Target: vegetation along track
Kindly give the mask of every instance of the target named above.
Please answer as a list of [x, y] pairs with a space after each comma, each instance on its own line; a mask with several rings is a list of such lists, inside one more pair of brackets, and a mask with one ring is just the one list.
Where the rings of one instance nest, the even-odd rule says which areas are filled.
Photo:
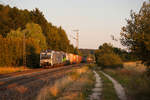
[[6, 74], [0, 74], [0, 80], [6, 78], [13, 77], [25, 74], [30, 73], [36, 72], [44, 70], [43, 68], [39, 68], [37, 69], [30, 69], [23, 71], [19, 72], [15, 72]]
[[56, 80], [62, 77], [66, 74], [72, 70], [72, 68], [77, 68], [81, 65], [72, 65], [68, 66], [65, 66], [53, 69], [49, 69], [36, 72], [28, 74], [17, 76], [19, 77], [7, 78], [1, 79], [0, 82], [3, 84], [1, 85], [0, 86], [0, 100], [34, 100], [35, 98], [38, 94], [40, 90], [41, 89], [46, 85], [53, 84], [55, 80]]

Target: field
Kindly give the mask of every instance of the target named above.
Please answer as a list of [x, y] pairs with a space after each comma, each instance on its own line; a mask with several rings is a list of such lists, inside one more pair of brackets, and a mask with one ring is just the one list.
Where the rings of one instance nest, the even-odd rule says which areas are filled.
[[134, 70], [139, 72], [143, 72], [146, 71], [146, 66], [143, 65], [143, 63], [142, 65], [140, 61], [136, 61], [138, 62], [128, 62], [124, 63], [124, 68], [130, 70]]
[[114, 78], [120, 83], [121, 83], [123, 87], [124, 87], [128, 97], [128, 100], [150, 100], [150, 79], [145, 73], [146, 67], [138, 62], [130, 62], [128, 63], [124, 63], [124, 68], [122, 69], [105, 69], [104, 72], [110, 75]]

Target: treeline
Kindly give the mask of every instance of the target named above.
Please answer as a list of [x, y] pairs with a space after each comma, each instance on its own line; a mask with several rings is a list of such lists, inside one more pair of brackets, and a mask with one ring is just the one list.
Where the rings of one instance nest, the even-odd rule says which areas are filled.
[[107, 43], [102, 44], [104, 45], [100, 45], [98, 50], [96, 51], [95, 52], [96, 61], [99, 66], [101, 66], [101, 68], [116, 68], [121, 67], [123, 66], [123, 62], [130, 61], [134, 61], [138, 60], [136, 58], [132, 53], [133, 52], [127, 52], [127, 51], [120, 48], [114, 47], [112, 46], [114, 45]]
[[82, 56], [88, 56], [89, 54], [94, 55], [94, 51], [95, 53], [96, 49], [79, 49], [80, 53], [81, 51]]
[[[70, 41], [69, 41], [65, 31], [60, 27], [57, 27], [48, 22], [40, 10], [36, 9], [31, 11], [24, 9], [26, 10], [21, 10], [15, 7], [13, 8], [6, 6], [0, 4], [0, 66], [19, 66], [23, 65], [23, 43], [25, 40], [26, 46], [26, 47], [27, 66], [37, 67], [39, 62], [39, 54], [41, 50], [46, 49], [56, 50], [61, 51], [73, 53], [78, 53], [78, 51], [74, 46], [70, 44]], [[25, 34], [25, 39], [23, 42], [24, 36]]]
[[95, 60], [95, 53], [96, 49], [79, 49], [80, 52], [83, 57], [90, 57]]

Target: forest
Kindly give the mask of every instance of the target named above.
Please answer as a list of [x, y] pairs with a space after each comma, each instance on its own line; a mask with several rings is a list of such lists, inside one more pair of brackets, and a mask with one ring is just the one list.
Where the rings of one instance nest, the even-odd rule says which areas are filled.
[[29, 67], [38, 67], [39, 65], [39, 55], [41, 50], [49, 49], [54, 50], [67, 52], [74, 53], [78, 54], [78, 51], [70, 42], [65, 31], [61, 26], [59, 27], [52, 25], [52, 23], [48, 22], [41, 11], [37, 8], [31, 11], [27, 10], [28, 9], [23, 10], [19, 9], [16, 7], [5, 6], [1, 4], [0, 5], [0, 54], [0, 66], [22, 66], [23, 64], [23, 45], [25, 41], [25, 53], [27, 65]]

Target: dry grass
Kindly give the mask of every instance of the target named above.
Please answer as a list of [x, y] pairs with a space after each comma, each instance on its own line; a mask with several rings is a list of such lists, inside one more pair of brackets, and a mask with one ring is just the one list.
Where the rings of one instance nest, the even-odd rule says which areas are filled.
[[[125, 69], [115, 69], [117, 70], [111, 69], [105, 69], [104, 71], [108, 74], [112, 76], [114, 78], [120, 83], [122, 84], [125, 89], [128, 96], [128, 100], [150, 100], [150, 78], [143, 72], [140, 71], [142, 70], [133, 70], [132, 68], [127, 69], [123, 68]], [[131, 65], [133, 64], [131, 62], [130, 65], [132, 67]], [[134, 65], [133, 67], [135, 67]]]
[[141, 72], [146, 71], [146, 66], [143, 65], [143, 63], [142, 65], [140, 61], [136, 61], [138, 62], [128, 62], [124, 63], [124, 68], [126, 69], [133, 70]]
[[16, 87], [16, 89], [19, 93], [23, 94], [29, 89], [27, 87], [23, 86], [20, 86]]
[[23, 71], [28, 70], [28, 68], [20, 67], [0, 67], [0, 74], [6, 74], [15, 72], [19, 72]]
[[75, 69], [70, 73], [66, 76], [56, 81], [52, 86], [48, 86], [44, 88], [43, 88], [37, 98], [39, 100], [85, 100], [84, 96], [85, 90], [88, 91], [87, 89], [91, 87], [90, 86], [94, 84], [94, 80], [90, 79], [93, 78], [93, 74], [92, 74], [91, 70], [87, 69], [89, 68], [85, 66], [86, 67], [83, 67], [79, 69]]

